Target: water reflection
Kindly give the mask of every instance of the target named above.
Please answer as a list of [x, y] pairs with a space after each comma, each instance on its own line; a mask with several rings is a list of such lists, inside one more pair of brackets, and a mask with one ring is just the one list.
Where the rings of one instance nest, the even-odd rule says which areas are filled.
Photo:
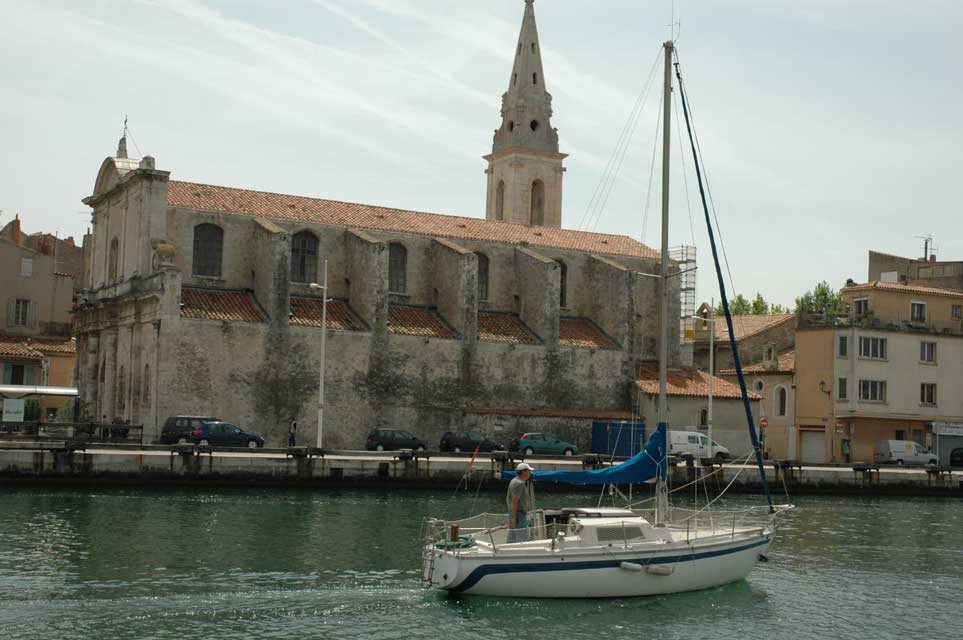
[[[417, 538], [423, 516], [472, 507], [475, 495], [453, 497], [450, 492], [262, 490], [0, 490], [0, 624], [4, 638], [67, 637], [240, 638], [305, 637], [358, 638], [492, 638], [520, 628], [534, 636], [638, 638], [641, 631], [667, 638], [691, 638], [695, 630], [710, 630], [718, 638], [756, 637], [762, 627], [774, 637], [888, 636], [925, 631], [940, 637], [952, 628], [963, 563], [963, 511], [955, 500], [799, 498], [798, 509], [787, 518], [771, 554], [772, 562], [755, 570], [749, 580], [702, 592], [654, 598], [563, 602], [448, 596], [419, 589]], [[542, 496], [545, 505], [595, 503], [596, 493]], [[502, 493], [480, 493], [473, 511], [501, 510]], [[732, 497], [721, 508], [759, 503], [753, 497]]]

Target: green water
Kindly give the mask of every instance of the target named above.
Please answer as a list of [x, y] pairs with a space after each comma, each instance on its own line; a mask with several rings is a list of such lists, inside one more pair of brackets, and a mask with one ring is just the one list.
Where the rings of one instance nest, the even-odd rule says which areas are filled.
[[[901, 638], [905, 637], [958, 638], [963, 636], [963, 504], [957, 500], [800, 498], [772, 550], [770, 563], [758, 567], [746, 581], [703, 592], [664, 597], [603, 601], [541, 601], [471, 597], [453, 598], [419, 589], [417, 537], [422, 516], [441, 513], [450, 503], [451, 492], [392, 491], [56, 489], [0, 487], [0, 639], [245, 638], [566, 638]], [[501, 493], [459, 495], [448, 515], [501, 509]], [[593, 502], [594, 497], [542, 495], [542, 506]], [[752, 498], [738, 497], [728, 505], [755, 503]]]

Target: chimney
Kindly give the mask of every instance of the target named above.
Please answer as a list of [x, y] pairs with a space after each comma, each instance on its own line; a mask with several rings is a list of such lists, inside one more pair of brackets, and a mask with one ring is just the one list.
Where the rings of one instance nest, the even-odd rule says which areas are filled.
[[11, 238], [13, 243], [19, 245], [21, 244], [21, 230], [20, 225], [19, 214], [16, 214], [12, 226], [12, 236]]
[[930, 254], [929, 258], [929, 262], [936, 262], [936, 255], [934, 254]]

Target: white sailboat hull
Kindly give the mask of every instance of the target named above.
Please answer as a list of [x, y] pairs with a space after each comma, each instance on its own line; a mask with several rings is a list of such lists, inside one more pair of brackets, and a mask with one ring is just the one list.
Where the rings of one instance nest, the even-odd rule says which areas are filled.
[[768, 530], [724, 541], [663, 544], [661, 549], [613, 548], [589, 550], [549, 550], [521, 555], [498, 553], [485, 557], [436, 550], [430, 579], [432, 586], [454, 593], [478, 595], [536, 598], [602, 598], [658, 595], [699, 590], [719, 586], [746, 578], [762, 555], [766, 555], [773, 533]]

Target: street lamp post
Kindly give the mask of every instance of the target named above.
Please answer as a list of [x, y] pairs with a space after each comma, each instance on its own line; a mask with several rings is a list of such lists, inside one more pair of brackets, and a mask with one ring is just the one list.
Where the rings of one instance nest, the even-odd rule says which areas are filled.
[[322, 292], [322, 324], [321, 347], [319, 374], [318, 414], [316, 447], [321, 450], [323, 439], [324, 386], [325, 380], [325, 358], [327, 327], [328, 277], [328, 263], [325, 259], [323, 267], [323, 280], [322, 284], [313, 283], [309, 284], [312, 289], [320, 289]]
[[709, 325], [709, 369], [707, 419], [707, 435], [709, 439], [709, 459], [714, 460], [713, 422], [712, 417], [712, 403], [714, 387], [714, 340], [715, 328], [714, 305], [714, 299], [710, 301], [710, 307], [709, 314], [713, 317], [701, 316], [692, 316], [693, 318]]

